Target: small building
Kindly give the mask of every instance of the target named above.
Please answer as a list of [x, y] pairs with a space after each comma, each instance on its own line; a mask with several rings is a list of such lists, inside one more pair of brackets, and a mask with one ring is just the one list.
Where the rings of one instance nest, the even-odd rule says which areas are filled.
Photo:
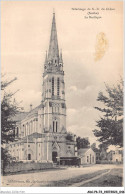
[[78, 152], [78, 157], [79, 157], [81, 161], [79, 162], [82, 164], [95, 164], [96, 162], [96, 153], [90, 148], [81, 148], [83, 149], [79, 149]]
[[123, 150], [119, 148], [116, 148], [116, 150], [110, 150], [112, 151], [108, 152], [107, 157], [108, 161], [112, 162], [113, 163], [122, 163], [123, 161]]
[[114, 162], [118, 163], [122, 163], [123, 161], [123, 150], [117, 149], [116, 149], [114, 154], [112, 156], [112, 162], [113, 162], [116, 163]]

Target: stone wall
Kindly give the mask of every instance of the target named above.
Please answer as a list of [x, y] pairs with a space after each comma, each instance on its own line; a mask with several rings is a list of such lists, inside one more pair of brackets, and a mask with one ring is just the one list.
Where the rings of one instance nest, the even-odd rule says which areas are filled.
[[33, 162], [27, 163], [19, 162], [16, 162], [12, 163], [8, 164], [8, 165], [4, 170], [5, 174], [8, 173], [12, 173], [21, 172], [35, 170], [49, 169], [53, 168], [53, 163], [37, 163]]

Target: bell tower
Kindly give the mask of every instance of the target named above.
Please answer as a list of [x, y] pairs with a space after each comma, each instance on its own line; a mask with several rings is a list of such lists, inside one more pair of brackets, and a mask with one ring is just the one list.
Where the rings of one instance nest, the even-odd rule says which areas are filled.
[[42, 91], [43, 91], [42, 95], [43, 113], [43, 124], [42, 128], [44, 133], [57, 133], [55, 134], [61, 133], [65, 133], [66, 131], [66, 113], [65, 94], [65, 90], [64, 75], [63, 66], [62, 51], [59, 52], [57, 34], [55, 17], [55, 13], [53, 13], [53, 17], [51, 31], [49, 47], [49, 49], [48, 53], [46, 52], [45, 62], [44, 64], [43, 83], [42, 87], [43, 87]]

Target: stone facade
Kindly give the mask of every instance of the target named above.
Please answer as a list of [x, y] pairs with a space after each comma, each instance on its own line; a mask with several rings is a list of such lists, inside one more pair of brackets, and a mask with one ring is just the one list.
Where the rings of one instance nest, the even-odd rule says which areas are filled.
[[50, 161], [57, 162], [57, 159], [61, 157], [75, 157], [75, 147], [76, 141], [74, 136], [72, 141], [67, 140], [66, 135], [67, 137], [66, 122], [66, 113], [65, 90], [65, 86], [64, 77], [63, 64], [62, 53], [59, 54], [57, 35], [55, 18], [55, 14], [53, 14], [53, 18], [50, 38], [49, 51], [46, 55], [44, 66], [43, 80], [42, 91], [42, 100], [40, 105], [34, 109], [31, 108], [30, 112], [26, 113], [21, 113], [14, 118], [17, 122], [17, 126], [15, 130], [16, 141], [6, 146], [14, 158], [15, 156], [15, 160], [29, 160], [46, 161]]
[[95, 164], [96, 162], [96, 154], [91, 148], [88, 148], [84, 149], [79, 149], [78, 152], [79, 157], [81, 161], [81, 164]]

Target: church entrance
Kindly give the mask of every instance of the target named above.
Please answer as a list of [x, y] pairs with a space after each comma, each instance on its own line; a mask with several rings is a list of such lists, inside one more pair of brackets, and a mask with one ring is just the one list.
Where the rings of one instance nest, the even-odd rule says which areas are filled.
[[28, 160], [31, 160], [31, 154], [28, 154]]
[[57, 156], [58, 156], [57, 152], [53, 151], [55, 152], [52, 152], [52, 159], [53, 163], [57, 163]]

